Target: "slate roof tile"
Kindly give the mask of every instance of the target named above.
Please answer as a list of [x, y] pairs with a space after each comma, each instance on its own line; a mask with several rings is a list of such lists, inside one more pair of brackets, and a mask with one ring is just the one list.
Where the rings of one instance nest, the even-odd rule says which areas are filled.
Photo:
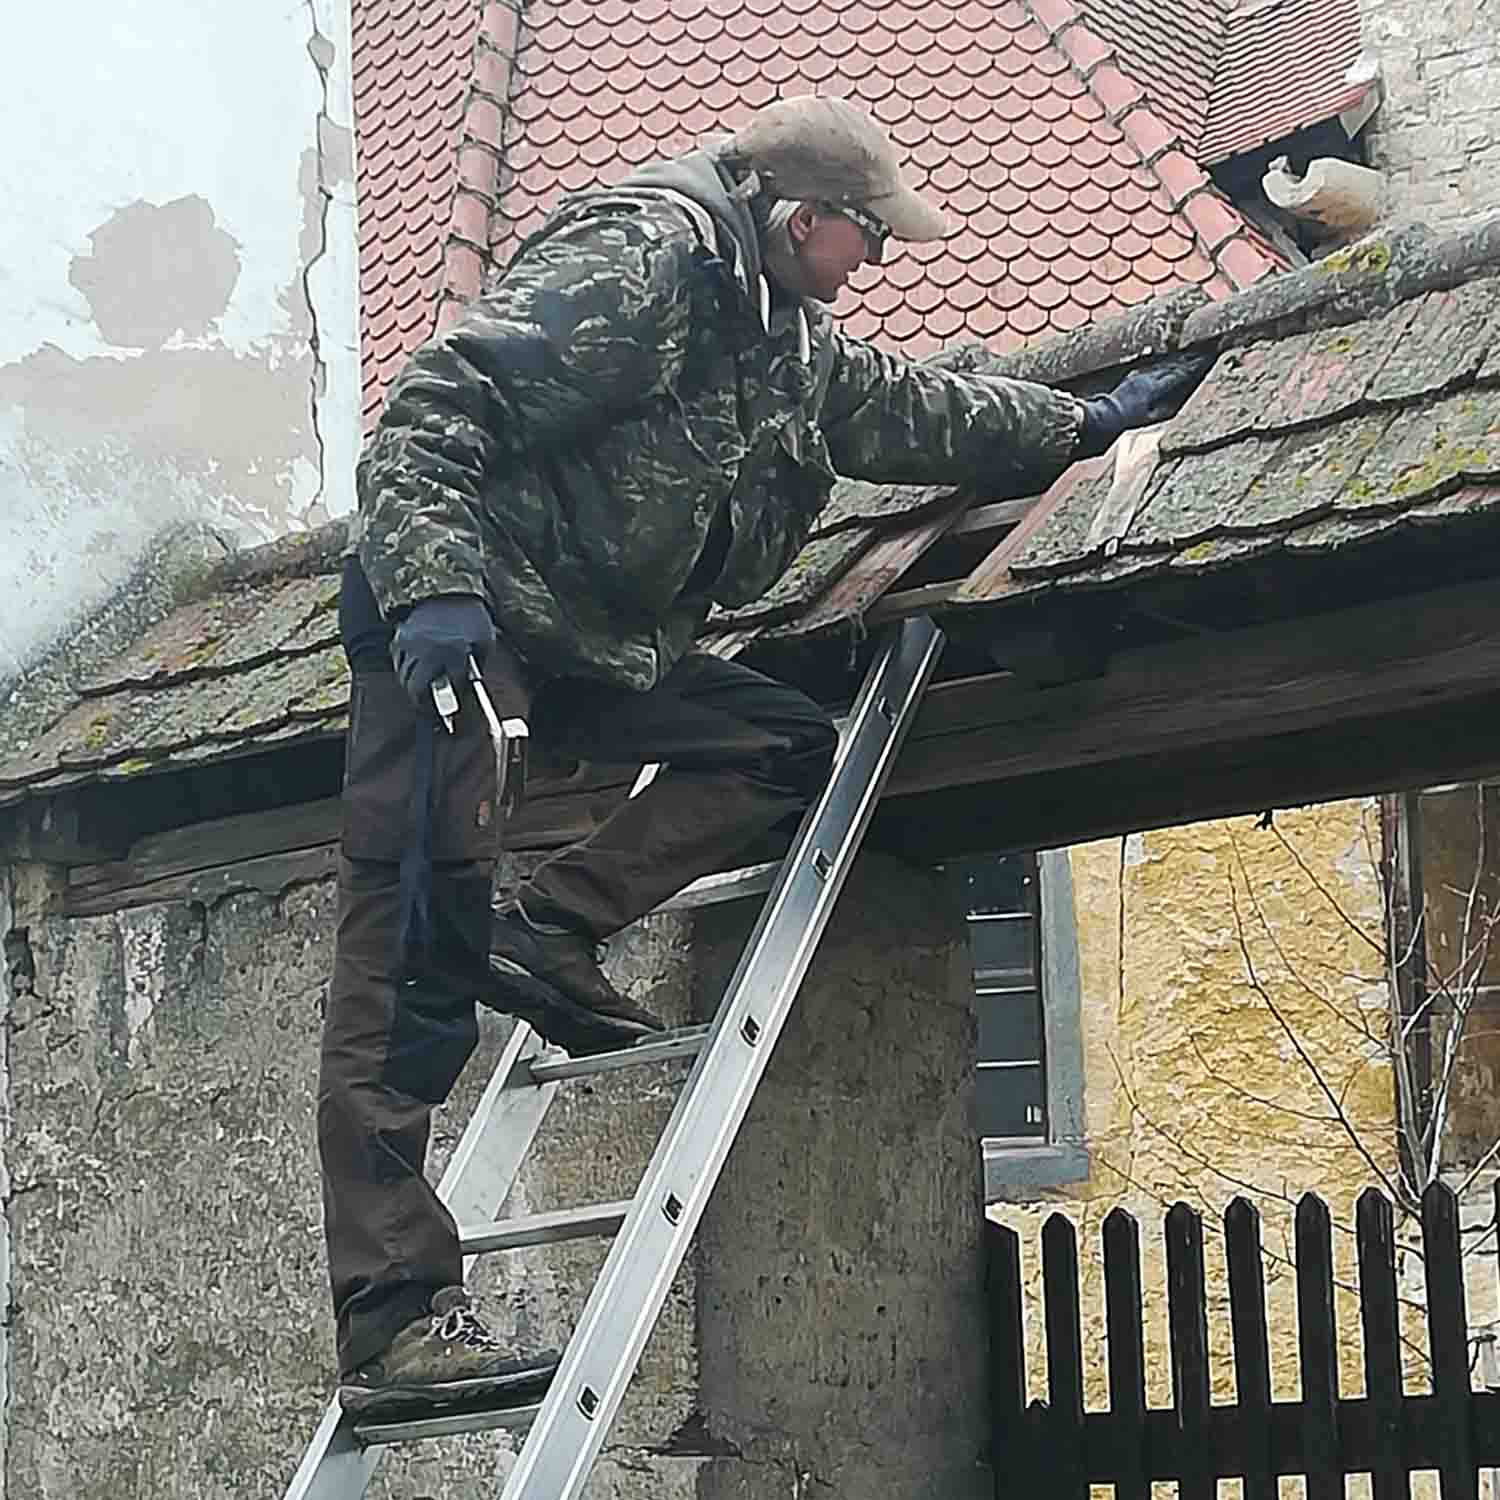
[[1127, 534], [1121, 540], [1121, 550], [1145, 550], [1186, 545], [1211, 536], [1223, 526], [1225, 517], [1238, 509], [1254, 482], [1274, 459], [1280, 444], [1254, 438], [1218, 451], [1211, 462], [1183, 462], [1167, 467], [1162, 481], [1151, 491]]
[[58, 772], [101, 774], [111, 769], [126, 774], [179, 762], [185, 753], [205, 744], [215, 747], [209, 754], [224, 753], [225, 747], [278, 732], [300, 733], [294, 726], [323, 725], [346, 705], [348, 681], [342, 651], [335, 647], [296, 657], [280, 656], [234, 671], [178, 679], [165, 686], [119, 689], [83, 700], [22, 753], [0, 765], [0, 794], [47, 782]]
[[854, 526], [877, 526], [884, 522], [894, 522], [904, 526], [915, 521], [925, 512], [952, 506], [956, 501], [951, 487], [880, 485], [841, 480], [835, 486], [828, 504], [820, 514], [814, 526], [812, 537], [817, 539]]
[[[1494, 314], [1500, 293], [1500, 263], [1490, 273], [1453, 288], [1424, 290], [1357, 323], [1287, 333], [1221, 355], [1209, 377], [1160, 439], [1161, 469], [1119, 545], [1119, 555], [1165, 560], [1176, 573], [1220, 567], [1272, 552], [1309, 555], [1415, 527], [1451, 524], [1500, 509], [1500, 391], [1481, 377], [1499, 333]], [[1083, 544], [1078, 515], [1058, 513], [1011, 561], [1015, 584], [1044, 580], [1052, 587], [1101, 586], [1121, 579], [1101, 549]]]
[[85, 696], [97, 696], [128, 687], [160, 686], [187, 676], [227, 674], [250, 665], [337, 641], [337, 580], [329, 576], [291, 580], [271, 590], [225, 593], [176, 613], [148, 632], [124, 657], [102, 666], [97, 674], [79, 686]]
[[1500, 280], [1482, 280], [1451, 291], [1434, 292], [1417, 302], [1398, 339], [1393, 340], [1390, 354], [1367, 391], [1368, 400], [1379, 402], [1405, 402], [1474, 380], [1490, 348], [1500, 341], [1495, 329], [1500, 318]]

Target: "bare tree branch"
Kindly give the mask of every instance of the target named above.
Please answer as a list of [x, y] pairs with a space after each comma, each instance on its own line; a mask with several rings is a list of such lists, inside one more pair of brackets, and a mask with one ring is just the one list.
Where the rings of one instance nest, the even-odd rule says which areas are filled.
[[1287, 955], [1257, 899], [1244, 862], [1243, 852], [1232, 829], [1229, 834], [1230, 842], [1240, 874], [1245, 881], [1247, 895], [1254, 910], [1261, 929], [1277, 954], [1288, 977], [1314, 1001], [1330, 1013], [1339, 1023], [1371, 1043], [1384, 1046], [1385, 1040], [1360, 1019], [1351, 1018], [1346, 1011], [1306, 981]]
[[1396, 1198], [1399, 1189], [1375, 1158], [1353, 1125], [1326, 1079], [1322, 1070], [1311, 1056], [1302, 1040], [1260, 980], [1245, 936], [1236, 887], [1231, 879], [1230, 892], [1237, 941], [1249, 983], [1261, 999], [1334, 1112], [1338, 1126], [1369, 1169], [1378, 1179], [1392, 1198]]
[[1272, 831], [1280, 844], [1347, 927], [1384, 959], [1386, 943], [1375, 939], [1347, 912], [1334, 894], [1329, 890], [1286, 837], [1280, 827], [1273, 825]]

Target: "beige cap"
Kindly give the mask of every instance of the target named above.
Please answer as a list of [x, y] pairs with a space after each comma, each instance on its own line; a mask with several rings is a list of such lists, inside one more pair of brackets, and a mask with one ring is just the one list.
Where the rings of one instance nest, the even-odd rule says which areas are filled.
[[778, 197], [789, 200], [843, 203], [866, 208], [880, 219], [897, 239], [930, 242], [952, 232], [944, 213], [904, 183], [895, 148], [880, 125], [861, 108], [839, 97], [802, 96], [781, 100], [763, 108], [731, 139], [730, 150], [750, 164]]

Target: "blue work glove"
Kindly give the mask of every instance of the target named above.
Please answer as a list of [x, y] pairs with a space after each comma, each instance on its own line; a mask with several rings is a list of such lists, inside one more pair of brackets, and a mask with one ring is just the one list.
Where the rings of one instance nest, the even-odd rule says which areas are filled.
[[425, 600], [415, 605], [398, 625], [390, 649], [398, 678], [419, 709], [431, 709], [431, 687], [438, 677], [444, 675], [456, 686], [467, 679], [469, 656], [481, 663], [495, 639], [495, 629], [485, 602], [476, 596], [455, 596]]
[[1108, 394], [1083, 400], [1084, 417], [1074, 458], [1090, 458], [1104, 453], [1124, 431], [1165, 420], [1177, 412], [1214, 363], [1212, 355], [1190, 354], [1169, 358], [1147, 369], [1132, 371]]

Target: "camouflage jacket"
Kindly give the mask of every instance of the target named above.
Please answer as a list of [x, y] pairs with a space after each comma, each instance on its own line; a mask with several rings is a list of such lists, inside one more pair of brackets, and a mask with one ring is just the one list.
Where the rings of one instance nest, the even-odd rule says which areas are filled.
[[913, 364], [838, 333], [816, 305], [782, 298], [762, 323], [764, 281], [753, 221], [708, 154], [693, 153], [566, 204], [459, 320], [416, 352], [391, 388], [383, 414], [360, 459], [354, 545], [386, 617], [425, 598], [453, 593], [488, 597], [500, 631], [540, 675], [594, 676], [648, 690], [689, 647], [712, 602], [734, 607], [763, 595], [800, 551], [837, 475], [881, 481], [962, 485], [1009, 470], [1060, 471], [1077, 443], [1080, 403], [1042, 386]]

